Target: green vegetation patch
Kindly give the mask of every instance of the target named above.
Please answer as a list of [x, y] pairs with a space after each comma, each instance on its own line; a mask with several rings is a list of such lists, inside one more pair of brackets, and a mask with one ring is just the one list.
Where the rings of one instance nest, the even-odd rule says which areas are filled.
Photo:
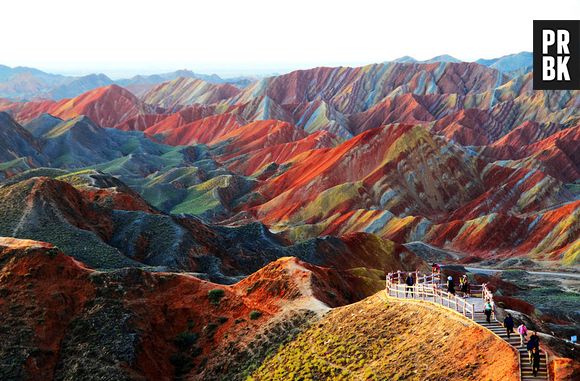
[[198, 339], [199, 335], [197, 333], [186, 331], [179, 333], [176, 337], [175, 337], [173, 341], [176, 346], [182, 351], [186, 350], [190, 348], [195, 344]]
[[219, 305], [222, 298], [225, 297], [225, 291], [222, 289], [213, 289], [209, 291], [208, 292], [208, 298], [211, 304], [215, 305]]
[[17, 169], [20, 171], [25, 170], [31, 168], [28, 164], [28, 160], [25, 158], [19, 158], [6, 162], [4, 162], [0, 163], [0, 171], [5, 171], [11, 169]]
[[252, 310], [249, 314], [249, 318], [252, 320], [256, 320], [260, 318], [262, 316], [262, 312], [256, 310]]

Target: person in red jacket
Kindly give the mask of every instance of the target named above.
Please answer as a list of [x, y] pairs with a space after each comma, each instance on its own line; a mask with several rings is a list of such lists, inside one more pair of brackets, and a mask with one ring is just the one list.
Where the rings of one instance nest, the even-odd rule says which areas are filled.
[[528, 331], [526, 325], [525, 327], [525, 323], [521, 322], [523, 323], [519, 326], [518, 325], [517, 331], [520, 336], [520, 346], [523, 348], [526, 342], [527, 334]]

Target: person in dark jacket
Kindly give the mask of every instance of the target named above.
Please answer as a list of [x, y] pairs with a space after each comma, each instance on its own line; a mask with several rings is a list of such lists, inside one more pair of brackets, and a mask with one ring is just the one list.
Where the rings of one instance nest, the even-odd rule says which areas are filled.
[[536, 348], [539, 352], [539, 349], [540, 341], [536, 331], [533, 331], [533, 333], [530, 337], [526, 345], [529, 357], [529, 363], [532, 364], [533, 358], [533, 352]]
[[506, 330], [507, 336], [509, 341], [511, 333], [513, 333], [514, 325], [514, 321], [510, 313], [509, 315], [509, 312], [505, 318], [503, 323]]
[[411, 292], [411, 297], [415, 296], [413, 294], [413, 287], [415, 282], [411, 274], [409, 273], [405, 281], [406, 285], [406, 289], [405, 296], [406, 298], [409, 292]]
[[455, 289], [454, 282], [452, 276], [450, 276], [448, 277], [447, 286], [447, 290], [450, 294], [455, 295]]
[[533, 376], [536, 377], [540, 369], [540, 367], [541, 357], [539, 348], [535, 348], [533, 349], [532, 358], [532, 366]]

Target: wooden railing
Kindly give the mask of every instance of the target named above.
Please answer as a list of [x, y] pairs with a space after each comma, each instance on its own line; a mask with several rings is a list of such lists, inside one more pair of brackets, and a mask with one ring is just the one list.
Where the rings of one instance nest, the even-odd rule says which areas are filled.
[[549, 357], [548, 352], [545, 348], [544, 351], [546, 362], [546, 369], [547, 377], [548, 381], [552, 380], [553, 378], [550, 373], [549, 362]]
[[440, 273], [423, 274], [422, 276], [419, 271], [411, 272], [399, 271], [387, 274], [387, 280], [391, 280], [392, 282], [399, 283], [403, 283], [407, 275], [409, 274], [413, 276], [417, 283], [427, 284], [427, 283], [431, 284], [435, 283], [439, 284], [441, 281]]
[[455, 310], [472, 319], [475, 319], [475, 308], [474, 304], [469, 303], [464, 299], [445, 291], [441, 289], [440, 280], [440, 274], [436, 273], [420, 276], [418, 272], [412, 273], [418, 281], [412, 286], [409, 286], [403, 282], [408, 273], [399, 272], [387, 274], [386, 281], [386, 288], [389, 296], [400, 298], [409, 298], [409, 296], [414, 299], [425, 300], [429, 300]]

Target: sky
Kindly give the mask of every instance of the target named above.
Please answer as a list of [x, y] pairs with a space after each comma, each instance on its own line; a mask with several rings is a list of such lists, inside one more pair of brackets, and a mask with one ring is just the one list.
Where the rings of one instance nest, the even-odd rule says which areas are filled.
[[532, 50], [532, 19], [578, 19], [580, 15], [580, 0], [491, 0], [481, 1], [451, 0], [358, 0], [354, 1], [300, 0], [284, 1], [268, 0], [165, 0], [161, 1], [107, 0], [92, 1], [68, 0], [20, 0], [2, 2], [1, 42], [0, 64], [11, 66], [28, 66], [51, 72], [74, 75], [102, 72], [114, 78], [184, 69], [227, 76], [281, 73], [296, 69], [320, 66], [353, 66], [386, 61], [407, 55], [420, 59], [426, 59], [442, 54], [448, 54], [467, 61]]

